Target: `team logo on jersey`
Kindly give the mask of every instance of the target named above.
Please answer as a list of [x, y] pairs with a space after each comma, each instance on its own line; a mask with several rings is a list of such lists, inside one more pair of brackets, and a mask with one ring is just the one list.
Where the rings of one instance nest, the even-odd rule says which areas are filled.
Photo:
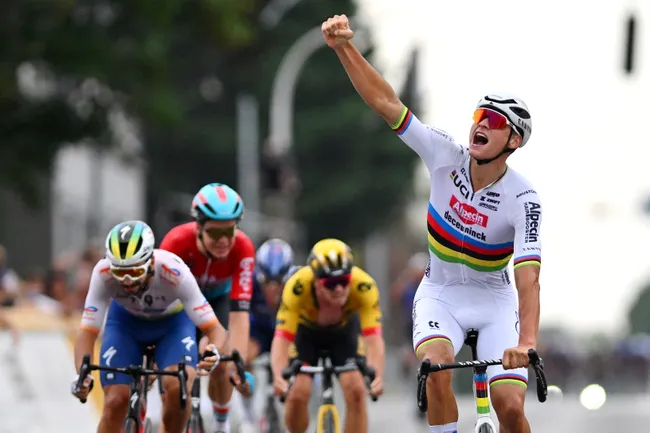
[[500, 200], [497, 200], [488, 196], [489, 192], [485, 195], [481, 195], [479, 201], [478, 206], [493, 211], [497, 211], [498, 209], [498, 205], [500, 204]]
[[456, 213], [459, 217], [463, 223], [470, 225], [479, 225], [483, 227], [487, 227], [488, 220], [488, 216], [479, 212], [477, 209], [470, 205], [461, 202], [452, 194], [450, 202], [450, 206]]
[[539, 231], [539, 227], [541, 215], [541, 205], [537, 203], [533, 202], [524, 202], [525, 218], [525, 243], [533, 243], [538, 241]]
[[457, 171], [453, 170], [450, 174], [450, 178], [451, 178], [455, 186], [458, 188], [460, 193], [465, 199], [469, 200], [473, 199], [474, 194], [470, 190], [465, 184], [460, 177]]
[[[250, 292], [252, 288], [252, 284], [254, 267], [254, 259], [251, 257], [241, 259], [239, 267], [240, 268], [239, 277], [239, 285], [243, 292]], [[248, 298], [250, 300], [250, 294]]]

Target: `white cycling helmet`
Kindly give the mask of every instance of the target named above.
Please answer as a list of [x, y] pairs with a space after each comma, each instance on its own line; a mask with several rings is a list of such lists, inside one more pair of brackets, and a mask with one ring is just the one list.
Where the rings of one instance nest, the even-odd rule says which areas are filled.
[[524, 101], [513, 95], [502, 93], [497, 94], [489, 94], [483, 97], [477, 105], [477, 108], [486, 108], [497, 112], [505, 116], [515, 128], [515, 132], [519, 134], [522, 138], [520, 147], [524, 147], [532, 133], [532, 122], [529, 110]]
[[125, 267], [136, 266], [150, 259], [153, 254], [155, 241], [154, 235], [152, 230], [145, 222], [134, 220], [120, 223], [113, 228], [107, 236], [105, 245], [106, 251], [106, 256], [109, 260], [112, 266], [121, 267]]

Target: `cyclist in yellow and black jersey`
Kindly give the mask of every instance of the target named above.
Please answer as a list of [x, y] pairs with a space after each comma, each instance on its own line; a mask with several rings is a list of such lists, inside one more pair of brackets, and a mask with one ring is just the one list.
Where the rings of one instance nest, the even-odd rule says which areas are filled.
[[[382, 380], [385, 350], [381, 324], [381, 310], [379, 304], [379, 291], [373, 278], [360, 268], [354, 265], [351, 249], [342, 241], [335, 239], [324, 239], [315, 244], [307, 261], [307, 266], [301, 268], [289, 279], [283, 290], [282, 301], [277, 317], [275, 332], [271, 353], [275, 393], [281, 395], [288, 391], [288, 385], [281, 375], [282, 369], [288, 365], [290, 358], [296, 358], [308, 364], [317, 364], [320, 354], [327, 353], [334, 366], [343, 365], [359, 353], [359, 335], [363, 337], [368, 365], [376, 370], [376, 377], [371, 386], [372, 395], [380, 395], [384, 389]], [[346, 401], [347, 410], [345, 432], [363, 433], [367, 432], [366, 391], [361, 372], [354, 371], [340, 374], [339, 379]], [[287, 396], [285, 419], [287, 427], [291, 433], [304, 432], [308, 425], [308, 404], [312, 383], [311, 375], [299, 374]]]

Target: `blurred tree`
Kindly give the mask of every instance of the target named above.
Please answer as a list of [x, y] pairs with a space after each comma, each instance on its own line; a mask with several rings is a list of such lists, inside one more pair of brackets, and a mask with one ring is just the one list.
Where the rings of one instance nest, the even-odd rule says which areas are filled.
[[[327, 236], [343, 237], [350, 242], [363, 239], [368, 234], [401, 215], [404, 207], [411, 195], [414, 166], [418, 156], [399, 140], [382, 120], [369, 109], [357, 94], [334, 54], [323, 43], [323, 48], [310, 58], [301, 73], [295, 94], [294, 151], [301, 189], [297, 207], [298, 218], [308, 227], [308, 241], [312, 242]], [[235, 86], [261, 96], [263, 119], [268, 119], [268, 104], [272, 83], [283, 55], [300, 36], [334, 14], [356, 15], [354, 2], [349, 0], [334, 0], [326, 2], [302, 2], [289, 11], [277, 27], [261, 34], [260, 41], [234, 62], [240, 67]], [[417, 110], [417, 102], [412, 98], [406, 98], [405, 102]]]
[[[20, 192], [24, 198], [35, 198], [35, 178], [50, 171], [53, 158], [60, 146], [86, 138], [93, 144], [107, 146], [115, 141], [109, 115], [119, 109], [139, 121], [147, 164], [150, 218], [165, 190], [193, 191], [203, 183], [216, 180], [236, 185], [236, 124], [235, 103], [237, 95], [244, 92], [260, 96], [262, 119], [267, 119], [271, 84], [283, 55], [300, 35], [335, 13], [354, 15], [353, 1], [301, 2], [290, 10], [276, 28], [263, 29], [257, 24], [259, 11], [271, 0], [162, 0], [155, 2], [144, 0], [65, 1], [7, 0], [3, 6], [12, 13], [0, 15], [0, 57], [0, 132], [4, 138], [0, 151], [0, 183]], [[303, 186], [298, 206], [298, 216], [310, 229], [310, 241], [324, 236], [341, 236], [353, 242], [399, 215], [409, 196], [416, 155], [399, 141], [357, 95], [331, 50], [323, 48], [310, 59], [300, 77], [296, 94], [295, 144], [296, 167]]]
[[648, 282], [640, 291], [636, 300], [632, 305], [628, 313], [628, 321], [630, 333], [632, 335], [638, 333], [650, 334], [650, 282]]
[[[49, 174], [53, 158], [60, 146], [86, 138], [93, 144], [106, 145], [114, 142], [110, 133], [109, 112], [122, 108], [143, 122], [145, 131], [158, 131], [153, 137], [165, 135], [158, 132], [180, 124], [188, 109], [173, 83], [173, 69], [184, 65], [182, 53], [178, 57], [178, 47], [188, 48], [198, 41], [208, 41], [228, 51], [248, 44], [255, 34], [255, 27], [249, 17], [256, 0], [200, 0], [189, 2], [178, 0], [139, 0], [71, 1], [5, 0], [3, 8], [11, 13], [0, 14], [0, 58], [0, 131], [3, 141], [0, 151], [0, 184], [17, 191], [28, 202], [35, 205], [37, 177]], [[144, 140], [148, 143], [156, 144], [155, 140]]]

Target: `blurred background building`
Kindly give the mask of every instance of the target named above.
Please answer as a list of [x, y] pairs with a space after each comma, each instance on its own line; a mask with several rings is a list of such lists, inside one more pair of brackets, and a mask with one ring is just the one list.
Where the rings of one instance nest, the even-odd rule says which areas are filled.
[[[10, 0], [11, 14], [0, 14], [0, 74], [0, 304], [23, 332], [20, 345], [43, 344], [43, 330], [66, 336], [75, 329], [92, 267], [101, 256], [105, 233], [121, 219], [147, 219], [160, 239], [174, 225], [188, 220], [191, 197], [205, 183], [219, 181], [237, 188], [247, 207], [242, 227], [257, 244], [274, 235], [290, 240], [302, 261], [312, 243], [329, 235], [346, 240], [381, 287], [388, 342], [395, 348], [392, 393], [411, 392], [399, 372], [410, 365], [409, 308], [413, 285], [422, 276], [421, 253], [427, 251], [425, 219], [429, 182], [423, 163], [361, 102], [336, 58], [322, 43], [319, 23], [335, 13], [353, 16], [358, 44], [422, 120], [440, 127], [464, 142], [477, 98], [494, 89], [521, 94], [532, 110], [535, 132], [528, 147], [515, 153], [510, 163], [534, 184], [545, 205], [540, 346], [550, 381], [575, 396], [591, 383], [601, 384], [609, 394], [647, 396], [650, 389], [650, 287], [645, 240], [650, 238], [650, 178], [646, 174], [645, 100], [650, 93], [649, 33], [650, 3], [630, 0], [591, 2], [586, 0], [430, 2], [423, 0], [322, 0], [179, 1], [118, 0], [54, 2]], [[456, 377], [459, 391], [469, 392], [469, 374]], [[10, 334], [2, 335], [0, 350], [14, 351]], [[72, 373], [59, 379], [65, 386]], [[57, 424], [56, 410], [49, 422]]]

